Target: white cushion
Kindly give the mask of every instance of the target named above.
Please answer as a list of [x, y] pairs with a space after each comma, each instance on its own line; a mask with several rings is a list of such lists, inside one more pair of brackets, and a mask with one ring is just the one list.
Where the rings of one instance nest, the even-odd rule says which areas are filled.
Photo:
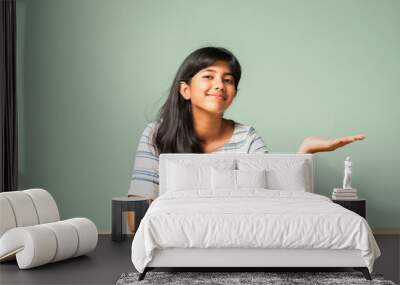
[[234, 190], [237, 188], [236, 177], [236, 170], [222, 169], [217, 169], [213, 167], [211, 169], [211, 189], [214, 190], [223, 189], [230, 190]]
[[310, 169], [309, 165], [306, 160], [290, 159], [250, 159], [244, 158], [237, 161], [239, 170], [248, 170], [267, 169], [267, 189], [280, 190], [307, 191], [307, 189], [311, 189], [311, 185], [309, 179], [308, 180]]
[[34, 205], [32, 200], [29, 195], [21, 191], [12, 191], [8, 192], [4, 192], [0, 194], [7, 199], [12, 207], [15, 218], [16, 224], [18, 227], [23, 226], [28, 226], [35, 225], [39, 223], [38, 216]]
[[6, 224], [12, 224], [18, 227], [24, 226], [28, 226], [50, 222], [59, 221], [60, 218], [58, 208], [55, 201], [49, 192], [43, 189], [28, 189], [30, 190], [4, 192], [0, 193], [0, 204], [5, 207], [0, 210], [8, 213], [5, 217], [6, 221], [0, 223], [0, 237], [4, 233], [6, 228], [8, 229], [12, 227], [6, 227]]
[[49, 192], [43, 189], [28, 189], [30, 190], [5, 192], [0, 193], [0, 262], [10, 260], [17, 259], [18, 265], [21, 269], [36, 267], [50, 262], [54, 262], [88, 253], [96, 247], [98, 235], [96, 226], [90, 220], [83, 218], [76, 218], [63, 221], [59, 221], [59, 212], [55, 201]]
[[78, 234], [79, 238], [78, 247], [73, 257], [79, 256], [87, 253], [95, 249], [98, 241], [98, 234], [97, 229], [94, 223], [88, 219], [84, 218], [74, 218], [63, 221], [70, 224], [74, 227]]
[[77, 250], [78, 246], [79, 239], [77, 231], [70, 224], [65, 221], [58, 221], [60, 222], [48, 223], [42, 226], [49, 228], [55, 237], [57, 241], [57, 247], [55, 255], [50, 262], [55, 262], [69, 258], [74, 256]]
[[187, 166], [181, 164], [171, 163], [168, 170], [169, 174], [167, 189], [170, 191], [182, 191], [190, 189], [205, 189], [210, 188], [210, 180], [209, 178], [211, 170], [211, 167], [207, 167]]
[[0, 239], [0, 261], [4, 260], [8, 260], [16, 255], [17, 262], [20, 269], [26, 269], [36, 267], [50, 262], [54, 262], [73, 257], [85, 254], [93, 250], [97, 244], [98, 235], [96, 227], [90, 220], [83, 218], [76, 218], [63, 221], [26, 227], [20, 227], [14, 228], [6, 232]]
[[268, 182], [268, 188], [273, 189], [280, 190], [284, 190], [305, 191], [309, 187], [306, 174], [308, 170], [306, 162], [299, 162], [298, 164], [294, 164], [290, 167], [283, 171], [276, 169], [267, 172]]
[[6, 197], [0, 194], [0, 237], [7, 231], [17, 226], [16, 223], [15, 217], [10, 203]]
[[[216, 154], [161, 154], [159, 162], [159, 196], [166, 192], [168, 187], [173, 186], [170, 182], [172, 175], [174, 180], [180, 179], [180, 174], [171, 175], [169, 164], [176, 163], [189, 167], [210, 167], [221, 168], [220, 165], [225, 165], [224, 169], [255, 170], [267, 169], [267, 188], [304, 191], [313, 192], [313, 163], [311, 154], [254, 154], [232, 153], [220, 153]], [[211, 186], [211, 175], [204, 176], [204, 180], [200, 182], [210, 186], [209, 191], [212, 191]], [[196, 189], [193, 185], [178, 185], [182, 189], [186, 186]], [[190, 181], [186, 181], [190, 184]]]
[[212, 182], [211, 189], [214, 190], [222, 189], [227, 190], [237, 190], [241, 188], [266, 188], [267, 184], [266, 169], [256, 170], [229, 170], [212, 168], [211, 171]]
[[51, 229], [47, 228], [42, 225], [35, 225], [37, 226], [20, 227], [14, 228], [6, 232], [0, 239], [0, 260], [7, 259], [16, 255], [17, 262], [20, 269], [26, 269], [42, 265], [51, 262], [57, 250], [57, 241]]
[[166, 187], [167, 191], [182, 191], [194, 189], [202, 190], [211, 188], [211, 171], [212, 167], [218, 169], [234, 169], [235, 165], [234, 160], [224, 161], [226, 160], [217, 161], [214, 163], [194, 163], [190, 161], [180, 160], [182, 161], [173, 161], [169, 162], [167, 166], [168, 178], [166, 181]]
[[29, 189], [21, 192], [28, 194], [34, 203], [35, 209], [39, 220], [39, 224], [48, 223], [53, 222], [61, 220], [60, 219], [58, 208], [56, 203], [54, 199], [51, 194], [47, 191], [43, 189]]
[[237, 176], [237, 184], [238, 188], [267, 188], [267, 173], [265, 169], [255, 170], [242, 170], [238, 169], [240, 170], [236, 170]]

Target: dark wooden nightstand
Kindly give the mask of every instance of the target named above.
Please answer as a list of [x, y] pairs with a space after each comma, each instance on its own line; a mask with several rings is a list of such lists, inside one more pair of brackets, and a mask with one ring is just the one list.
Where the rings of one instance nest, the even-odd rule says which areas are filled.
[[352, 211], [356, 213], [364, 218], [366, 218], [366, 199], [345, 200], [342, 200], [332, 199], [333, 202], [338, 204], [347, 209]]
[[141, 220], [145, 214], [149, 206], [150, 202], [149, 198], [133, 197], [123, 197], [116, 197], [112, 199], [112, 241], [122, 241], [126, 239], [126, 235], [122, 233], [122, 220], [123, 222], [122, 216], [124, 212], [129, 211], [135, 211], [135, 221], [136, 229], [139, 225]]

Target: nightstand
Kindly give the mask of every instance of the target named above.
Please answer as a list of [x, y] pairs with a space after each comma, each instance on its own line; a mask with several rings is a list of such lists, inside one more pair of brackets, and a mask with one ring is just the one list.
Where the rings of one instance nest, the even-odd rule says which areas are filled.
[[366, 199], [345, 200], [342, 200], [332, 199], [333, 202], [338, 204], [347, 209], [352, 211], [356, 213], [364, 218], [366, 218]]
[[141, 220], [144, 216], [149, 206], [150, 202], [149, 198], [131, 197], [123, 196], [125, 197], [117, 197], [112, 199], [112, 241], [122, 241], [126, 239], [126, 235], [122, 233], [122, 220], [123, 222], [122, 216], [124, 212], [129, 211], [135, 211], [135, 224], [137, 229]]

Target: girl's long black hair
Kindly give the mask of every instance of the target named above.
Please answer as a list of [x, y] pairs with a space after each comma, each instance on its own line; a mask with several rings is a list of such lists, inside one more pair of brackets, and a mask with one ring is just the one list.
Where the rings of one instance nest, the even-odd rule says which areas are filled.
[[158, 127], [153, 136], [153, 142], [157, 150], [158, 154], [165, 153], [203, 153], [202, 142], [196, 134], [193, 126], [192, 111], [190, 100], [186, 100], [180, 95], [179, 91], [181, 81], [190, 84], [192, 77], [201, 70], [212, 65], [218, 61], [224, 61], [229, 65], [234, 78], [234, 82], [236, 90], [241, 76], [241, 67], [238, 60], [231, 52], [224, 48], [218, 47], [205, 47], [194, 51], [185, 59], [179, 68], [171, 86], [168, 98], [160, 110], [158, 115], [157, 122]]

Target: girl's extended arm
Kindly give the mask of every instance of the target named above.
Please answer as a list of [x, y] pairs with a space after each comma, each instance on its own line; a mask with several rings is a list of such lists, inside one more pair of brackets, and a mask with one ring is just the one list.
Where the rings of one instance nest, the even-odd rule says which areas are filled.
[[359, 134], [360, 135], [347, 136], [334, 139], [326, 139], [318, 137], [313, 136], [305, 138], [303, 142], [298, 149], [298, 153], [313, 153], [322, 152], [333, 151], [337, 149], [353, 142], [365, 139], [365, 135]]

